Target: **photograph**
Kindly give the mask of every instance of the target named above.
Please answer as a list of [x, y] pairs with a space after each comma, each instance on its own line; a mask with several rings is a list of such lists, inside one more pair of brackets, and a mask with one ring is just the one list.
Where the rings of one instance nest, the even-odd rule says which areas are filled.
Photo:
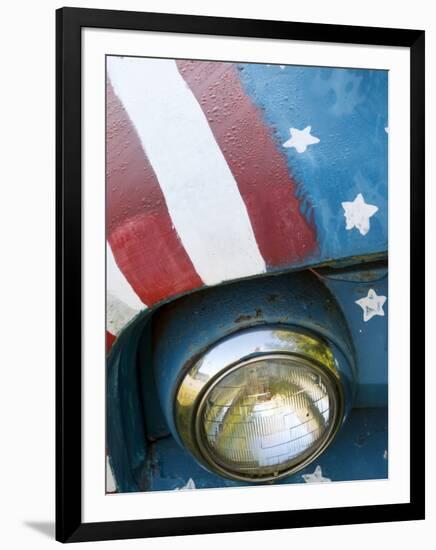
[[8, 550], [47, 550], [61, 544], [105, 542], [105, 549], [213, 550], [226, 548], [367, 550], [392, 546], [397, 550], [434, 538], [436, 515], [433, 467], [436, 369], [431, 366], [436, 289], [431, 274], [434, 185], [428, 185], [433, 159], [427, 135], [435, 127], [430, 58], [436, 51], [429, 2], [391, 5], [370, 0], [360, 7], [342, 0], [304, 3], [273, 1], [122, 0], [31, 3], [26, 0], [3, 9], [2, 149], [4, 153], [1, 210], [3, 298], [2, 351], [2, 523], [0, 546]]
[[105, 155], [106, 177], [106, 454], [106, 494], [193, 490], [274, 485], [352, 482], [389, 479], [388, 387], [388, 219], [389, 71], [383, 69], [245, 62], [234, 60], [211, 60], [123, 55], [123, 51], [106, 55]]

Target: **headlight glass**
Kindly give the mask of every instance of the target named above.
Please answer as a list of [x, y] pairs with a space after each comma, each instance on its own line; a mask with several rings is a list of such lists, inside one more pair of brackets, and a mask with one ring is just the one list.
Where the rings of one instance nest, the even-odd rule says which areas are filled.
[[204, 451], [212, 462], [228, 471], [250, 477], [278, 475], [315, 451], [323, 442], [333, 426], [337, 411], [335, 392], [327, 375], [305, 362], [284, 357], [271, 357], [241, 365], [224, 375], [207, 394], [200, 409], [198, 417], [199, 439]]
[[312, 335], [285, 328], [253, 328], [232, 335], [212, 347], [185, 371], [176, 395], [175, 408], [175, 419], [180, 440], [207, 469], [231, 479], [253, 482], [266, 482], [291, 475], [315, 459], [331, 442], [343, 419], [344, 413], [344, 389], [332, 350], [326, 342]]

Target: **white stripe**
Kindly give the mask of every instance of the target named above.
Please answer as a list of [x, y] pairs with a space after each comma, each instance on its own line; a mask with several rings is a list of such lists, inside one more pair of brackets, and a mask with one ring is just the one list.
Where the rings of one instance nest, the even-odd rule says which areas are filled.
[[109, 291], [106, 293], [106, 327], [109, 332], [115, 336], [117, 336], [128, 323], [138, 314], [138, 310], [131, 308], [117, 298]]
[[107, 253], [106, 257], [107, 275], [107, 292], [110, 293], [127, 306], [136, 312], [145, 309], [146, 305], [139, 298], [117, 265], [110, 246], [107, 242]]
[[110, 463], [109, 458], [110, 457], [107, 457], [106, 466], [106, 492], [111, 493], [116, 492], [116, 485], [115, 480]]
[[115, 92], [123, 104], [137, 131], [144, 149], [160, 183], [175, 228], [198, 273], [206, 285], [213, 285], [222, 281], [265, 272], [265, 263], [259, 251], [244, 201], [241, 197], [236, 182], [214, 137], [204, 114], [195, 97], [178, 71], [175, 61], [157, 59], [108, 57], [108, 71]]

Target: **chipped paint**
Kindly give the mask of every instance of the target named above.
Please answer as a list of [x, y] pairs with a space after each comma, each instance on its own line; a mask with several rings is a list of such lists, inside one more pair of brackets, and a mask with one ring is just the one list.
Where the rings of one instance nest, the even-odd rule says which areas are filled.
[[320, 277], [341, 281], [358, 282], [366, 282], [368, 283], [378, 281], [386, 277], [388, 273], [387, 261], [376, 261], [364, 264], [350, 265], [345, 267], [335, 266], [315, 268], [312, 270]]
[[358, 229], [361, 235], [366, 236], [370, 229], [370, 218], [379, 210], [377, 206], [366, 203], [361, 193], [360, 192], [352, 202], [346, 201], [341, 203], [344, 210], [344, 214], [346, 221], [346, 230], [350, 230], [354, 228]]
[[191, 490], [196, 489], [195, 483], [193, 479], [191, 478], [189, 478], [188, 482], [183, 486], [179, 488], [176, 488], [173, 490], [178, 491]]
[[117, 491], [115, 480], [112, 469], [110, 463], [109, 457], [107, 457], [106, 460], [106, 492], [109, 493], [113, 493]]
[[106, 253], [106, 267], [107, 273], [106, 277], [107, 287], [107, 291], [131, 308], [137, 311], [144, 309], [147, 307], [141, 300], [128, 281], [123, 272], [119, 267], [115, 259], [111, 246], [107, 242]]
[[314, 483], [329, 482], [333, 481], [331, 479], [323, 476], [321, 467], [322, 466], [318, 465], [312, 474], [303, 474], [302, 477], [306, 483]]
[[386, 301], [387, 297], [382, 295], [379, 296], [371, 287], [368, 292], [367, 296], [354, 302], [361, 307], [363, 311], [363, 319], [365, 323], [375, 316], [384, 316], [385, 314], [383, 308], [383, 306]]
[[106, 327], [108, 332], [115, 336], [117, 336], [126, 325], [138, 314], [138, 310], [130, 307], [120, 300], [109, 291], [107, 291], [106, 300]]

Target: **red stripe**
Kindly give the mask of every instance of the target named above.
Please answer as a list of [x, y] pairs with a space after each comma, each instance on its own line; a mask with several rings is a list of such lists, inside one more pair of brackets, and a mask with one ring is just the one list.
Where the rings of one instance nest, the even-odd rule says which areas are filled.
[[116, 338], [117, 337], [108, 331], [106, 331], [106, 352], [108, 353], [110, 350]]
[[165, 298], [197, 288], [203, 285], [173, 226], [160, 186], [153, 170], [143, 150], [138, 136], [124, 108], [108, 82], [107, 93], [107, 235], [117, 264], [141, 300], [149, 306]]
[[188, 61], [178, 61], [178, 69], [196, 97], [204, 112], [214, 135], [238, 184], [239, 190], [247, 208], [259, 248], [268, 266], [275, 267], [295, 264], [317, 250], [316, 232], [313, 225], [309, 223], [300, 210], [300, 203], [296, 196], [296, 185], [289, 173], [285, 156], [277, 148], [272, 131], [266, 126], [258, 109], [251, 101], [243, 89], [234, 64], [214, 62]]

